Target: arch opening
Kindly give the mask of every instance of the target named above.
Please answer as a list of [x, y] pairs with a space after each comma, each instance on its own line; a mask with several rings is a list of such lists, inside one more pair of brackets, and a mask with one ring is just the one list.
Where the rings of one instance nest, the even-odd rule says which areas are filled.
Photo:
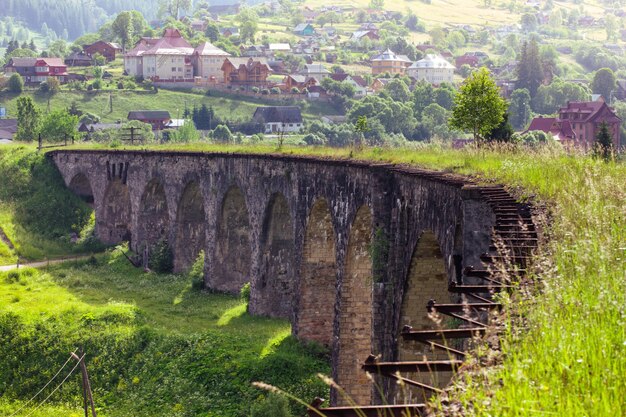
[[214, 273], [211, 284], [212, 288], [221, 291], [237, 293], [245, 283], [249, 281], [251, 261], [250, 256], [251, 249], [249, 213], [243, 193], [239, 188], [232, 186], [224, 197], [219, 215], [217, 235], [216, 255], [214, 262]]
[[[370, 252], [372, 240], [372, 213], [368, 206], [362, 206], [358, 211], [351, 228], [346, 256], [345, 271], [341, 291], [341, 311], [339, 321], [339, 351], [337, 369], [337, 382], [344, 388], [351, 399], [358, 404], [369, 404], [371, 400], [371, 382], [361, 369], [361, 365], [371, 352], [372, 326], [372, 305], [373, 271], [372, 258]], [[346, 398], [338, 398], [339, 404], [347, 404]]]
[[177, 216], [177, 223], [175, 243], [173, 248], [174, 258], [174, 271], [179, 272], [189, 269], [198, 256], [199, 252], [204, 249], [205, 243], [205, 230], [206, 218], [203, 199], [200, 184], [196, 181], [189, 182], [184, 190], [178, 205]]
[[167, 239], [169, 228], [169, 220], [167, 200], [164, 188], [159, 180], [153, 179], [148, 184], [145, 189], [141, 199], [140, 204], [137, 233], [137, 250], [140, 252], [148, 250], [159, 241]]
[[75, 194], [93, 208], [94, 197], [91, 185], [89, 180], [87, 176], [82, 173], [78, 173], [71, 180], [68, 188]]
[[[431, 230], [422, 233], [413, 252], [405, 283], [405, 288], [400, 313], [399, 330], [406, 325], [410, 325], [416, 330], [430, 330], [450, 327], [445, 324], [450, 319], [442, 315], [430, 317], [426, 307], [430, 299], [440, 304], [452, 302], [448, 288], [448, 275], [445, 259], [436, 236]], [[425, 357], [431, 360], [445, 360], [456, 359], [440, 349], [432, 350], [426, 345], [413, 341], [406, 341], [398, 334], [398, 361], [422, 361]], [[405, 374], [411, 379], [436, 387], [444, 387], [449, 381], [453, 374], [444, 372], [430, 373], [429, 372]], [[425, 401], [432, 393], [413, 387], [406, 387], [397, 391], [396, 400], [399, 404], [408, 401]], [[440, 324], [434, 320], [441, 320]]]
[[131, 243], [131, 230], [130, 226], [131, 218], [131, 209], [130, 196], [128, 186], [119, 179], [114, 179], [108, 183], [104, 196], [102, 215], [97, 219], [98, 231], [98, 236], [103, 243], [110, 244], [115, 244], [124, 241]]
[[282, 194], [274, 194], [271, 198], [264, 221], [261, 236], [261, 259], [259, 279], [256, 288], [263, 313], [275, 317], [289, 318], [292, 314], [293, 300], [293, 282], [294, 246], [292, 219], [287, 201]]
[[305, 340], [314, 341], [328, 346], [332, 343], [336, 284], [336, 265], [335, 236], [330, 209], [326, 199], [320, 199], [312, 206], [305, 233], [300, 280], [300, 297], [298, 321], [298, 338]]

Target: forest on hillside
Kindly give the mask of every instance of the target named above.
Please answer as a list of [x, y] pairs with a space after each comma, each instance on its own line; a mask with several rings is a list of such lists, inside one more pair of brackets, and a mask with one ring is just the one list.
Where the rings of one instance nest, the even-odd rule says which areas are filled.
[[150, 0], [2, 0], [4, 15], [11, 16], [26, 23], [29, 28], [44, 33], [48, 30], [52, 30], [58, 37], [70, 40], [89, 32], [97, 32], [101, 25], [122, 10], [137, 10], [143, 14], [148, 21], [156, 16], [155, 2]]

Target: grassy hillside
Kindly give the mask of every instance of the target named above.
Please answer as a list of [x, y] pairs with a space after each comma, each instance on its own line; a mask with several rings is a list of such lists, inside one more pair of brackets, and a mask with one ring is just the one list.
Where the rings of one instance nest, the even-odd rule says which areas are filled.
[[[90, 216], [92, 210], [82, 201], [65, 188], [63, 180], [55, 167], [31, 147], [12, 145], [1, 145], [0, 150], [0, 175], [2, 182], [0, 189], [0, 227], [10, 242], [0, 239], [0, 264], [14, 263], [18, 256], [24, 260], [34, 260], [60, 256], [72, 253], [87, 252], [100, 249], [100, 245], [87, 238], [93, 226], [93, 220]], [[77, 244], [70, 243], [70, 236], [72, 232], [81, 234], [86, 238]]]
[[[136, 110], [167, 110], [174, 118], [183, 116], [185, 107], [192, 109], [194, 105], [199, 107], [203, 104], [214, 107], [216, 113], [220, 118], [230, 120], [249, 121], [258, 105], [281, 105], [272, 101], [246, 97], [236, 97], [225, 95], [215, 96], [207, 96], [200, 93], [195, 93], [160, 89], [156, 94], [144, 91], [122, 91], [116, 90], [97, 92], [63, 91], [51, 97], [31, 92], [25, 94], [30, 95], [42, 110], [47, 111], [49, 105], [50, 111], [68, 108], [74, 101], [80, 110], [98, 115], [102, 122], [115, 122], [119, 120], [126, 120], [129, 111]], [[326, 114], [338, 114], [337, 110], [327, 103], [299, 101], [295, 104], [301, 106], [305, 118], [314, 119]], [[14, 116], [16, 112], [16, 101], [19, 96], [5, 92], [0, 92], [0, 105], [6, 106], [9, 114]], [[110, 94], [113, 101], [113, 112], [110, 112], [109, 100]]]
[[[245, 302], [232, 296], [202, 293], [192, 288], [190, 276], [146, 274], [130, 265], [118, 251], [94, 260], [54, 267], [42, 272], [30, 269], [0, 274], [0, 413], [7, 416], [24, 404], [15, 400], [29, 398], [51, 378], [72, 351], [81, 346], [85, 348], [96, 404], [102, 417], [153, 416], [247, 416], [251, 405], [266, 395], [250, 385], [252, 381], [262, 380], [294, 392], [305, 399], [318, 395], [326, 396], [326, 387], [314, 376], [318, 372], [328, 372], [328, 359], [324, 350], [314, 346], [303, 346], [290, 336], [290, 326], [286, 321], [248, 316], [245, 310]], [[76, 374], [50, 400], [50, 407], [43, 407], [36, 416], [64, 415], [79, 416], [81, 403], [80, 380]], [[19, 416], [24, 416], [52, 390], [48, 389]]]

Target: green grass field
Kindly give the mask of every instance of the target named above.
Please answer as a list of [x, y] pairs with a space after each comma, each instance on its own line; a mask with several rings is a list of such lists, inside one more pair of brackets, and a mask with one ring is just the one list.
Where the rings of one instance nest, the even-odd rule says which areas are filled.
[[[51, 97], [31, 92], [25, 93], [33, 98], [38, 106], [44, 111], [50, 110], [67, 109], [74, 101], [80, 110], [98, 115], [102, 122], [109, 122], [126, 121], [129, 111], [138, 110], [167, 110], [173, 118], [182, 118], [185, 108], [192, 109], [194, 105], [199, 106], [205, 104], [214, 108], [216, 115], [225, 120], [242, 121], [249, 121], [257, 106], [270, 105], [284, 105], [283, 103], [251, 97], [237, 97], [226, 94], [207, 96], [201, 93], [195, 93], [161, 89], [155, 94], [143, 91], [124, 91], [114, 90], [98, 92], [76, 91], [63, 91]], [[293, 105], [300, 105], [305, 119], [312, 120], [326, 114], [337, 115], [339, 111], [327, 103], [304, 101], [296, 101]], [[0, 93], [0, 105], [6, 106], [9, 115], [15, 117], [17, 96], [4, 91]], [[113, 112], [110, 111], [110, 94], [113, 102]]]
[[[248, 416], [250, 405], [265, 394], [251, 385], [253, 381], [265, 381], [289, 390], [304, 398], [326, 395], [327, 387], [315, 376], [317, 372], [328, 372], [328, 356], [321, 347], [302, 345], [290, 336], [290, 327], [287, 321], [248, 316], [244, 302], [237, 297], [204, 293], [192, 288], [192, 280], [189, 276], [146, 273], [131, 266], [117, 250], [92, 261], [74, 262], [40, 271], [31, 269], [0, 274], [0, 351], [8, 353], [0, 358], [0, 391], [4, 392], [0, 405], [0, 414], [9, 415], [23, 404], [14, 398], [25, 399], [42, 387], [77, 346], [85, 348], [96, 403], [102, 416]], [[73, 376], [50, 401], [51, 408], [43, 407], [40, 415], [80, 415], [80, 381]], [[25, 416], [34, 408], [30, 405], [20, 416]], [[47, 390], [35, 405], [52, 390]]]

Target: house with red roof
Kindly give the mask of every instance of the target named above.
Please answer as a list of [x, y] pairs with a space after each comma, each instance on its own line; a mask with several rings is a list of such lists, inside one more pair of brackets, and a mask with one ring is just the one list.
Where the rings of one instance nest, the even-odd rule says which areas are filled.
[[154, 81], [165, 82], [193, 81], [197, 76], [206, 81], [220, 82], [222, 78], [221, 68], [225, 59], [229, 54], [208, 42], [203, 42], [195, 48], [184, 38], [178, 29], [167, 28], [161, 38], [141, 38], [134, 48], [127, 52], [124, 56], [124, 67], [127, 74], [133, 76], [141, 76]]
[[620, 132], [621, 119], [616, 115], [615, 111], [606, 104], [603, 99], [595, 101], [583, 102], [568, 102], [566, 107], [559, 109], [558, 117], [554, 118], [537, 117], [533, 119], [527, 131], [540, 130], [553, 135], [555, 139], [568, 146], [573, 146], [584, 149], [591, 149], [594, 145], [600, 126], [603, 122], [607, 123], [616, 149], [620, 149], [623, 145], [621, 141]]
[[4, 67], [5, 73], [9, 76], [13, 73], [17, 73], [21, 75], [26, 84], [36, 84], [47, 81], [51, 77], [57, 78], [60, 83], [66, 83], [68, 74], [67, 71], [67, 66], [61, 58], [19, 58], [15, 57], [10, 59], [8, 63]]
[[347, 82], [355, 88], [355, 97], [359, 98], [363, 97], [367, 94], [368, 86], [367, 81], [362, 77], [358, 75], [352, 75], [345, 73], [334, 73], [330, 74], [330, 78], [335, 81], [342, 82]]
[[98, 53], [102, 55], [106, 59], [107, 63], [116, 59], [116, 53], [121, 53], [122, 49], [120, 45], [116, 43], [102, 41], [100, 40], [96, 42], [88, 45], [83, 45], [83, 51], [91, 57]]

